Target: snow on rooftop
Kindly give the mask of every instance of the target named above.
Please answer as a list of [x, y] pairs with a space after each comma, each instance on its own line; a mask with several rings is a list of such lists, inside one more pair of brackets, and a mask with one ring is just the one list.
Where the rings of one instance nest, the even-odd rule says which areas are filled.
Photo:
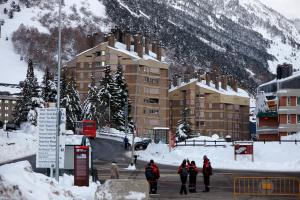
[[197, 81], [197, 79], [193, 78], [195, 79], [189, 79], [191, 80], [187, 83], [181, 83], [181, 85], [180, 86], [172, 87], [173, 88], [169, 89], [169, 92], [171, 92], [179, 88], [189, 84], [196, 81], [198, 86], [204, 88], [208, 89], [215, 92], [226, 95], [235, 96], [250, 98], [248, 93], [244, 90], [240, 88], [239, 87], [237, 92], [235, 92], [228, 84], [227, 89], [228, 90], [223, 90], [225, 89], [221, 88], [221, 82], [220, 85], [219, 90], [215, 88], [215, 85], [211, 80], [210, 85], [211, 86], [206, 85], [206, 82], [207, 81], [203, 80], [200, 82]]
[[21, 89], [19, 87], [13, 86], [8, 86], [0, 85], [0, 92], [9, 92], [11, 94], [17, 94], [21, 92]]

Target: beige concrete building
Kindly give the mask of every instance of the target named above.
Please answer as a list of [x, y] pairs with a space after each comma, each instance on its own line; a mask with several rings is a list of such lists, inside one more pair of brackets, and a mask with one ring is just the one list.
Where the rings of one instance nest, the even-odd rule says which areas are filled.
[[0, 121], [2, 121], [4, 123], [10, 121], [12, 121], [14, 117], [13, 116], [14, 111], [17, 101], [18, 96], [20, 92], [20, 89], [18, 85], [6, 84], [1, 84], [0, 87]]
[[191, 128], [194, 134], [209, 135], [217, 134], [220, 136], [225, 137], [229, 135], [234, 139], [249, 139], [250, 136], [249, 131], [249, 96], [245, 91], [237, 87], [237, 82], [225, 76], [219, 76], [213, 73], [211, 74], [207, 73], [206, 75], [201, 76], [197, 79], [186, 80], [178, 79], [173, 83], [173, 87], [169, 90], [170, 108], [170, 122], [172, 131], [176, 132], [177, 122], [183, 118], [182, 111], [183, 113], [184, 108], [188, 108], [189, 112], [186, 117], [191, 124]]
[[136, 122], [138, 129], [137, 134], [146, 136], [152, 132], [153, 127], [168, 127], [169, 118], [168, 97], [168, 64], [163, 61], [161, 46], [155, 41], [151, 44], [150, 39], [139, 34], [136, 35], [132, 38], [130, 34], [119, 31], [109, 35], [106, 41], [78, 55], [72, 60], [67, 63], [66, 67], [68, 74], [74, 76], [77, 82], [77, 87], [82, 101], [86, 98], [91, 74], [93, 73], [97, 82], [104, 76], [105, 65], [110, 65], [113, 71], [117, 70], [118, 62], [122, 65], [124, 71], [124, 75], [128, 85], [129, 93], [129, 97], [131, 102], [132, 108], [131, 114]]

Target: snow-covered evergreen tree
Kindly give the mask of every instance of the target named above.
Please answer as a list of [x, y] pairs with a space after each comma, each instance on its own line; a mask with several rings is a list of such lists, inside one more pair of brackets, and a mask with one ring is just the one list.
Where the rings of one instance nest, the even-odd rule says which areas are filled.
[[55, 97], [56, 99], [57, 90], [55, 82], [53, 81], [53, 77], [48, 67], [45, 69], [45, 73], [43, 77], [42, 86], [42, 92], [41, 96], [45, 103], [46, 102], [54, 102], [56, 101]]
[[[112, 122], [116, 128], [117, 129], [121, 131], [125, 131], [125, 117], [126, 119], [125, 113], [126, 101], [128, 102], [128, 97], [129, 97], [127, 84], [125, 79], [123, 75], [123, 70], [121, 65], [119, 64], [116, 72], [114, 78], [114, 88], [112, 96], [115, 107], [115, 108], [112, 112]], [[128, 103], [128, 109], [127, 116], [128, 122], [129, 132], [133, 132], [133, 123], [131, 117], [129, 117], [129, 115], [131, 111], [131, 105]]]
[[100, 105], [100, 109], [102, 113], [105, 113], [104, 117], [105, 119], [105, 124], [111, 124], [112, 120], [113, 113], [115, 113], [117, 109], [116, 103], [115, 102], [115, 98], [113, 95], [115, 94], [114, 90], [116, 89], [114, 84], [113, 79], [111, 75], [111, 68], [110, 66], [106, 66], [105, 73], [105, 75], [100, 84], [101, 84], [101, 87], [99, 91]]
[[66, 128], [69, 129], [74, 130], [75, 128], [75, 122], [81, 120], [82, 111], [80, 103], [80, 99], [79, 94], [76, 88], [76, 82], [74, 78], [72, 76], [68, 82], [67, 86], [66, 103]]
[[178, 141], [182, 141], [189, 137], [192, 132], [191, 127], [190, 129], [190, 124], [187, 119], [187, 114], [189, 110], [190, 109], [185, 108], [182, 113], [182, 120], [179, 120], [177, 125], [176, 134], [176, 140]]
[[[34, 124], [36, 124], [36, 119], [37, 113], [33, 114], [33, 111], [36, 112], [36, 108], [41, 107], [43, 103], [39, 96], [39, 88], [38, 84], [37, 79], [34, 74], [33, 65], [32, 61], [29, 58], [28, 65], [28, 66], [26, 78], [21, 85], [21, 93], [17, 101], [17, 104], [15, 108], [14, 119], [15, 123], [19, 124], [28, 120], [29, 119]], [[30, 116], [28, 116], [30, 110], [34, 110], [30, 112]]]
[[66, 71], [64, 71], [61, 73], [60, 86], [60, 105], [62, 108], [66, 108], [67, 102], [67, 80]]
[[91, 78], [91, 82], [89, 86], [89, 90], [87, 98], [83, 104], [83, 111], [82, 109], [83, 115], [83, 119], [95, 120], [96, 121], [98, 126], [102, 124], [103, 119], [100, 110], [100, 103], [98, 93], [98, 89], [96, 86], [94, 77], [92, 74]]

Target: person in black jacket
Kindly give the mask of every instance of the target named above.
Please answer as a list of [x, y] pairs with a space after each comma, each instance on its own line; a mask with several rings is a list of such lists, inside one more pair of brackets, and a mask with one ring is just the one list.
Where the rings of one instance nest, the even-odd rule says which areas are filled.
[[204, 162], [203, 160], [203, 167], [202, 171], [204, 180], [205, 190], [204, 188], [203, 192], [209, 192], [210, 178], [210, 177], [212, 174], [212, 168], [209, 160], [205, 154], [203, 157]]
[[196, 192], [196, 183], [197, 175], [199, 171], [195, 163], [195, 161], [191, 161], [188, 172], [189, 172], [189, 192]]
[[179, 166], [178, 173], [180, 176], [181, 183], [180, 194], [183, 194], [184, 191], [184, 194], [187, 194], [186, 184], [188, 176], [188, 168], [186, 164], [186, 160], [184, 159], [181, 165]]

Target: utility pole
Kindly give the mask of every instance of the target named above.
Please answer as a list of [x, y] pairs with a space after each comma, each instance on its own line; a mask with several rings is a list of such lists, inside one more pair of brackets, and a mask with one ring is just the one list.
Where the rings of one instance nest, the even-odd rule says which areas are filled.
[[56, 170], [55, 177], [58, 182], [59, 180], [59, 144], [60, 126], [59, 128], [60, 122], [60, 85], [61, 67], [61, 12], [62, 0], [59, 0], [59, 15], [58, 38], [58, 62], [57, 73], [58, 77], [57, 84], [57, 112], [56, 135]]
[[128, 130], [128, 98], [126, 98], [125, 106], [124, 110], [125, 120], [125, 135], [127, 138]]

